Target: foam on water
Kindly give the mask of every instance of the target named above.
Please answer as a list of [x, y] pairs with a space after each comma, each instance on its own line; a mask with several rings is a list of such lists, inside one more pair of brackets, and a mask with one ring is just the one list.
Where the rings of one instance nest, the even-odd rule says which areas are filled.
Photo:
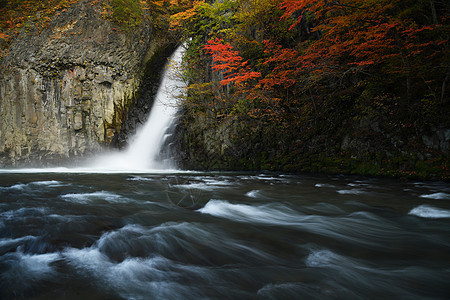
[[367, 193], [368, 192], [358, 189], [351, 189], [347, 190], [337, 190], [337, 193], [345, 195], [349, 194], [352, 195], [358, 195]]
[[416, 238], [415, 234], [405, 231], [391, 223], [387, 219], [383, 219], [371, 213], [361, 211], [337, 217], [333, 216], [327, 216], [330, 212], [326, 212], [327, 215], [306, 215], [293, 210], [286, 206], [280, 204], [260, 205], [232, 204], [226, 201], [220, 200], [210, 200], [204, 207], [198, 210], [198, 212], [239, 222], [288, 227], [309, 232], [342, 241], [346, 241], [352, 244], [367, 247], [375, 247], [385, 251], [389, 249], [389, 244], [397, 239], [399, 234], [412, 239]]
[[232, 204], [226, 201], [212, 199], [204, 207], [198, 210], [199, 212], [215, 216], [227, 218], [238, 221], [249, 222], [277, 225], [294, 225], [298, 223], [300, 214], [285, 206], [281, 205], [268, 205], [254, 206], [242, 204]]
[[250, 191], [245, 194], [247, 197], [254, 198], [258, 198], [260, 196], [261, 192], [262, 191], [257, 190], [254, 190]]
[[336, 263], [340, 258], [340, 257], [331, 251], [329, 250], [318, 250], [320, 251], [315, 251], [310, 254], [307, 258], [305, 262], [306, 266], [311, 267], [318, 267], [330, 265], [335, 265]]
[[0, 169], [0, 174], [6, 174], [10, 173], [14, 174], [15, 173], [24, 174], [45, 173], [55, 173], [80, 172], [76, 169], [64, 167], [57, 167], [55, 168], [25, 168], [17, 169], [19, 168], [11, 169]]
[[231, 183], [222, 181], [212, 180], [205, 180], [207, 181], [197, 182], [192, 182], [185, 184], [180, 184], [174, 185], [174, 187], [182, 189], [195, 189], [199, 190], [212, 191], [221, 188], [225, 188], [231, 186]]
[[17, 238], [1, 238], [0, 241], [0, 252], [2, 252], [2, 249], [7, 248], [16, 248], [24, 242], [35, 240], [36, 238], [35, 236], [31, 236], [30, 235], [26, 236]]
[[134, 176], [126, 179], [129, 181], [153, 181], [156, 179], [145, 177], [138, 176]]
[[[128, 290], [137, 289], [135, 294], [139, 294], [148, 289], [153, 289], [152, 284], [163, 281], [176, 286], [188, 289], [185, 285], [192, 281], [193, 286], [204, 285], [203, 280], [221, 280], [214, 272], [200, 266], [223, 262], [266, 264], [280, 263], [276, 257], [255, 248], [242, 241], [236, 240], [228, 236], [226, 232], [216, 231], [198, 224], [172, 222], [149, 228], [133, 224], [127, 225], [119, 229], [105, 233], [90, 247], [80, 249], [66, 248], [62, 255], [68, 262], [79, 270], [80, 274], [89, 274], [97, 280], [106, 280], [102, 282], [115, 289], [118, 284], [123, 286], [119, 291], [121, 295]], [[212, 256], [205, 255], [209, 252]]]
[[62, 182], [54, 180], [49, 180], [51, 181], [38, 181], [27, 183], [20, 183], [12, 185], [13, 186], [0, 187], [0, 193], [3, 192], [22, 192], [27, 191], [27, 192], [49, 188], [61, 187], [64, 186], [69, 185]]
[[17, 251], [18, 252], [9, 253], [4, 255], [1, 260], [2, 264], [9, 266], [0, 276], [3, 285], [13, 285], [11, 286], [19, 285], [23, 288], [33, 285], [38, 284], [39, 281], [47, 279], [57, 274], [55, 267], [51, 264], [62, 258], [59, 253], [32, 254], [28, 254]]
[[0, 213], [0, 216], [6, 220], [18, 219], [26, 217], [35, 216], [41, 216], [45, 215], [48, 211], [47, 208], [43, 207], [35, 207], [29, 208], [25, 207], [23, 208], [16, 209], [14, 210], [10, 210]]
[[88, 193], [77, 193], [67, 194], [61, 195], [61, 199], [65, 201], [77, 203], [86, 204], [90, 202], [95, 201], [103, 200], [112, 203], [125, 203], [130, 201], [130, 200], [119, 195], [111, 192], [103, 191], [96, 191], [98, 192]]
[[0, 189], [7, 190], [19, 190], [19, 191], [24, 189], [28, 186], [25, 184], [20, 183], [9, 187], [1, 187]]
[[19, 183], [9, 186], [0, 186], [0, 193], [5, 192], [10, 192], [19, 191], [19, 192], [24, 190], [26, 189], [28, 185], [23, 183]]
[[203, 181], [208, 184], [216, 186], [228, 186], [233, 185], [233, 183], [227, 180], [221, 179], [207, 178], [203, 178], [205, 179], [200, 179]]
[[428, 205], [420, 205], [420, 206], [413, 208], [408, 214], [413, 215], [424, 218], [438, 219], [443, 218], [450, 218], [450, 210], [447, 210], [438, 208]]
[[[85, 248], [83, 249], [67, 249], [63, 252], [63, 256], [77, 269], [86, 276], [90, 276], [97, 284], [105, 289], [115, 292], [125, 298], [130, 299], [176, 299], [173, 297], [182, 297], [193, 298], [196, 293], [196, 289], [180, 281], [178, 269], [183, 267], [175, 262], [160, 256], [147, 257], [143, 258], [128, 258], [120, 262], [113, 262], [105, 255], [95, 248]], [[194, 278], [198, 278], [198, 272], [193, 271], [190, 275]], [[201, 269], [202, 274], [208, 271], [205, 269]]]
[[278, 177], [270, 176], [265, 174], [261, 174], [259, 175], [241, 175], [236, 177], [240, 179], [241, 180], [246, 180], [244, 181], [250, 180], [248, 181], [258, 180], [268, 182], [269, 184], [273, 184], [284, 183], [291, 181], [289, 177], [281, 177], [283, 176]]
[[351, 187], [372, 187], [372, 188], [374, 187], [370, 184], [360, 181], [355, 181], [357, 182], [348, 183], [347, 185]]
[[218, 187], [205, 183], [190, 183], [186, 184], [179, 184], [174, 186], [181, 189], [194, 189], [210, 191], [214, 190]]
[[422, 198], [434, 199], [439, 200], [445, 200], [450, 199], [450, 194], [441, 192], [437, 192], [439, 193], [426, 194], [419, 196]]
[[[256, 258], [270, 261], [271, 256], [246, 246], [236, 241], [228, 239], [225, 233], [214, 233], [195, 224], [171, 222], [150, 228], [134, 224], [127, 225], [117, 230], [105, 233], [91, 247], [79, 249], [73, 248], [66, 248], [61, 255], [68, 263], [77, 269], [79, 273], [86, 277], [90, 277], [96, 284], [125, 298], [142, 299], [173, 299], [177, 298], [190, 299], [202, 298], [205, 292], [197, 289], [206, 283], [210, 284], [210, 289], [222, 290], [222, 278], [216, 274], [215, 269], [196, 265], [190, 265], [186, 259], [192, 256], [194, 261], [203, 260], [205, 251], [214, 251], [215, 256], [232, 255], [227, 252], [235, 252], [233, 258], [238, 259], [243, 263]], [[243, 257], [245, 252], [249, 258]], [[206, 260], [202, 265], [210, 263]]]
[[54, 180], [49, 180], [47, 181], [41, 181], [31, 182], [30, 185], [42, 186], [51, 187], [58, 187], [66, 185], [62, 182]]
[[329, 188], [333, 188], [336, 186], [329, 184], [318, 183], [314, 185], [316, 186], [315, 187], [321, 188], [324, 187]]

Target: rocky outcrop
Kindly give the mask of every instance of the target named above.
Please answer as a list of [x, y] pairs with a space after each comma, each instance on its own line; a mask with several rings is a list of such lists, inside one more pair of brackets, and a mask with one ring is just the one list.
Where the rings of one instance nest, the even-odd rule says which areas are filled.
[[[180, 119], [176, 138], [179, 164], [184, 168], [194, 170], [267, 170], [274, 171], [339, 173], [430, 179], [449, 180], [450, 176], [448, 164], [450, 156], [450, 131], [445, 123], [440, 127], [431, 127], [420, 130], [412, 124], [404, 124], [400, 118], [379, 116], [361, 115], [356, 114], [349, 118], [344, 114], [350, 110], [342, 110], [317, 121], [317, 124], [305, 122], [305, 128], [277, 127], [261, 122], [257, 118], [241, 117], [235, 115], [218, 117], [211, 111], [185, 108]], [[341, 111], [343, 118], [338, 118]]]
[[39, 33], [34, 26], [25, 28], [12, 43], [8, 54], [1, 63], [0, 84], [0, 166], [19, 165], [35, 162], [42, 164], [79, 157], [99, 150], [110, 143], [120, 130], [124, 116], [140, 84], [148, 51], [155, 48], [151, 43], [151, 26], [148, 18], [144, 17], [141, 24], [131, 30], [122, 30], [101, 16], [101, 7], [84, 0], [55, 15], [48, 28]]

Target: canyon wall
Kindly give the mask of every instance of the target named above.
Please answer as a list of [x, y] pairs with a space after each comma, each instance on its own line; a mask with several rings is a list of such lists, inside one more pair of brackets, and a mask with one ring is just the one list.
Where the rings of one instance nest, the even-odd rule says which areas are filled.
[[110, 144], [122, 126], [122, 121], [140, 85], [145, 63], [157, 47], [153, 44], [150, 19], [144, 16], [141, 23], [130, 30], [122, 29], [102, 16], [100, 5], [92, 5], [92, 1], [80, 1], [68, 9], [58, 12], [44, 30], [40, 31], [37, 26], [25, 26], [13, 41], [7, 54], [1, 62], [0, 81], [0, 166], [43, 165], [59, 164], [98, 151], [103, 147]]

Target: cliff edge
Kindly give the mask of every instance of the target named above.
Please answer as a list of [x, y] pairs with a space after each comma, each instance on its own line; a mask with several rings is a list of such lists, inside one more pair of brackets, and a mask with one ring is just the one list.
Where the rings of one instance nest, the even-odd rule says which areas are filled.
[[142, 17], [140, 22], [127, 30], [120, 27], [104, 15], [104, 7], [91, 1], [81, 0], [67, 8], [56, 12], [44, 30], [38, 26], [24, 26], [12, 41], [8, 52], [0, 63], [0, 166], [18, 166], [36, 163], [47, 165], [86, 155], [99, 150], [110, 143], [121, 128], [121, 122], [140, 84], [149, 49], [156, 49], [152, 43], [152, 28], [148, 12], [142, 10]]

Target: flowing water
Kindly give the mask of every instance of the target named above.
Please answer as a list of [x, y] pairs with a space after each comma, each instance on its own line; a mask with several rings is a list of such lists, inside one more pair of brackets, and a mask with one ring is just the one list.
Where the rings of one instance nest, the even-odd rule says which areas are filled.
[[231, 173], [142, 173], [102, 174], [75, 172], [41, 172], [37, 170], [2, 170], [0, 177], [0, 299], [383, 299], [446, 299], [450, 293], [450, 185], [437, 182], [406, 182], [358, 177]]
[[178, 110], [177, 100], [183, 96], [185, 84], [180, 77], [181, 62], [184, 54], [184, 45], [181, 45], [174, 53], [169, 60], [164, 73], [147, 122], [138, 130], [134, 137], [132, 137], [129, 145], [125, 151], [96, 157], [95, 160], [89, 163], [89, 169], [116, 171], [138, 170], [143, 171], [160, 169], [164, 170], [176, 168], [170, 157], [161, 157], [161, 149], [165, 142], [166, 135], [170, 132], [169, 128], [175, 124], [176, 114]]

